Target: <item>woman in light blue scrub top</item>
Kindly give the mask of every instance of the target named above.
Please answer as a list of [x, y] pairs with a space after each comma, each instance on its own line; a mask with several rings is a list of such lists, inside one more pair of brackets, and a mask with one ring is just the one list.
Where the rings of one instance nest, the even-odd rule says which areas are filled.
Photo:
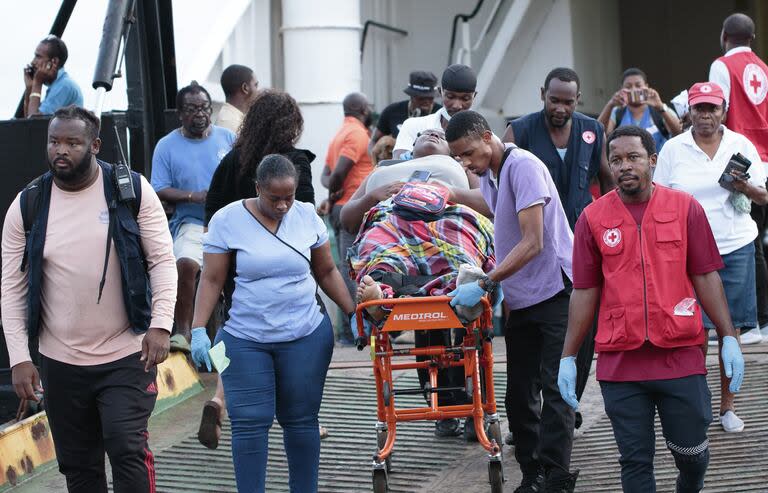
[[204, 237], [204, 264], [197, 295], [193, 327], [203, 327], [209, 318], [221, 292], [231, 263], [235, 261], [235, 287], [228, 319], [216, 338], [216, 343], [223, 342], [230, 364], [221, 374], [232, 431], [232, 452], [238, 492], [264, 492], [268, 449], [268, 432], [276, 416], [282, 428], [289, 469], [290, 491], [296, 493], [317, 492], [320, 445], [318, 416], [325, 379], [333, 351], [334, 335], [330, 321], [317, 295], [318, 286], [351, 317], [355, 306], [331, 255], [326, 227], [316, 213], [312, 204], [294, 201], [298, 175], [293, 163], [282, 155], [265, 156], [257, 168], [256, 186], [258, 197], [231, 203], [214, 214]]

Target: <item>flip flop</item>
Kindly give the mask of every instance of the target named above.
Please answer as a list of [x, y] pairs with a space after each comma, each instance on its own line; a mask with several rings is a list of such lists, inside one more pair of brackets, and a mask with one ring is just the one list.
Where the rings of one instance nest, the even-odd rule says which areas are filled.
[[205, 402], [199, 429], [198, 434], [198, 439], [202, 445], [210, 449], [217, 449], [219, 438], [221, 434], [221, 406], [215, 401], [210, 400]]
[[183, 335], [179, 334], [175, 334], [170, 337], [170, 352], [182, 352], [186, 354], [191, 354], [191, 348], [189, 343]]

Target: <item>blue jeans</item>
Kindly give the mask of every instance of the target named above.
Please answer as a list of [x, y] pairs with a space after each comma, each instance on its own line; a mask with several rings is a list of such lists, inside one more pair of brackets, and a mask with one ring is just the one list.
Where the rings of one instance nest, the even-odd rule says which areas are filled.
[[310, 334], [298, 340], [280, 343], [259, 343], [235, 337], [223, 330], [219, 331], [216, 341], [223, 340], [226, 347], [226, 355], [231, 361], [229, 367], [221, 374], [232, 431], [232, 453], [238, 491], [244, 493], [264, 492], [268, 451], [268, 432], [276, 415], [283, 432], [284, 444], [288, 461], [290, 491], [294, 493], [310, 493], [317, 492], [320, 446], [318, 417], [326, 375], [331, 359], [334, 343], [333, 330], [327, 314], [320, 325]]

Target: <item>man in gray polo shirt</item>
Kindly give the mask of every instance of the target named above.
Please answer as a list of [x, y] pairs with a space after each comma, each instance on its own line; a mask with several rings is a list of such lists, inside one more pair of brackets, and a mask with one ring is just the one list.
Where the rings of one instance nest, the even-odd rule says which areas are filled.
[[[481, 189], [467, 191], [453, 190], [454, 200], [479, 210], [488, 207], [494, 216], [497, 265], [484, 279], [461, 285], [452, 294], [452, 305], [475, 305], [484, 294], [501, 286], [509, 313], [505, 330], [507, 357], [507, 391], [505, 402], [510, 428], [516, 439], [515, 455], [523, 474], [522, 484], [515, 492], [573, 492], [578, 474], [569, 471], [575, 414], [560, 395], [557, 383], [558, 368], [566, 331], [571, 281], [571, 262], [573, 237], [555, 185], [546, 166], [534, 155], [513, 145], [505, 144], [492, 133], [486, 120], [476, 111], [463, 111], [453, 116], [446, 129], [446, 137], [453, 155], [461, 160], [463, 165], [481, 177]], [[543, 395], [543, 406], [538, 396]]]

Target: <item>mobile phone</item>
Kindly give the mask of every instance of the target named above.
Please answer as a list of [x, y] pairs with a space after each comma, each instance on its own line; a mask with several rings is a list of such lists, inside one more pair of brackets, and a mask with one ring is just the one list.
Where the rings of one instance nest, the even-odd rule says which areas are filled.
[[408, 180], [408, 182], [427, 182], [431, 175], [431, 172], [422, 170], [415, 170], [411, 175]]
[[629, 103], [644, 103], [647, 99], [647, 89], [633, 89], [629, 91], [628, 98]]

